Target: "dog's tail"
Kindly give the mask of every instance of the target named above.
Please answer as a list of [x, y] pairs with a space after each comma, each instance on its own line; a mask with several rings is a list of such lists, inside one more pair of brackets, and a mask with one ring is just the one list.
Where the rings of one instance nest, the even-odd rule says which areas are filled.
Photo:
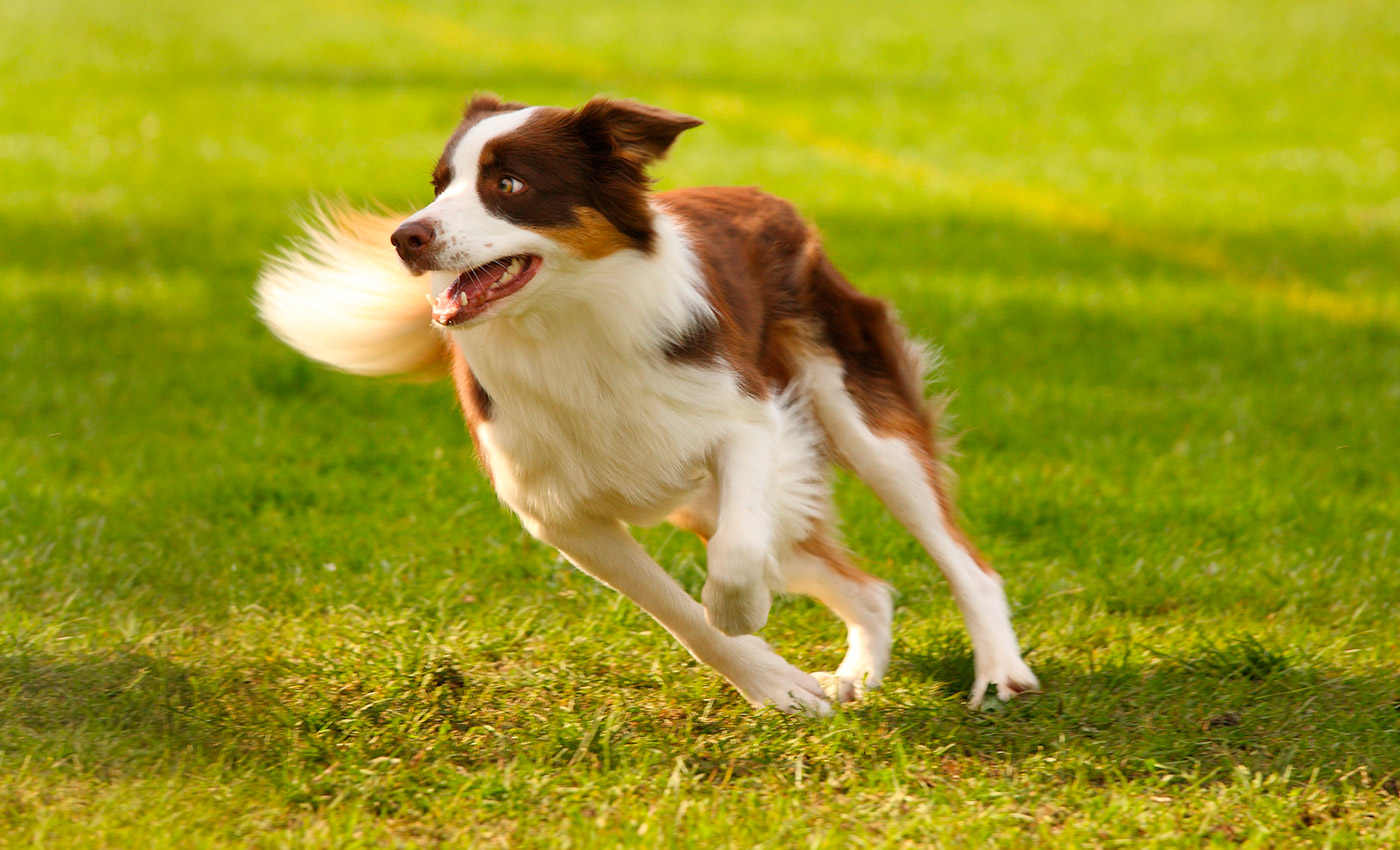
[[449, 355], [444, 338], [432, 327], [427, 278], [414, 277], [400, 263], [388, 239], [403, 217], [318, 205], [304, 222], [304, 238], [268, 260], [257, 281], [255, 303], [261, 319], [279, 338], [304, 355], [341, 370], [359, 374], [434, 377], [445, 373]]

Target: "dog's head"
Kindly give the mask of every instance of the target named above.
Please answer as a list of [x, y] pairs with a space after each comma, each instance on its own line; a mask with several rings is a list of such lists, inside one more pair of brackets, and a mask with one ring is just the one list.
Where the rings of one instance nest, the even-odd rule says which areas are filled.
[[532, 292], [548, 290], [551, 280], [621, 250], [649, 252], [655, 237], [645, 168], [668, 151], [678, 134], [701, 123], [698, 119], [635, 102], [595, 98], [576, 111], [504, 102], [492, 95], [474, 96], [432, 175], [436, 200], [403, 222], [391, 239], [405, 265], [415, 273], [433, 272], [433, 320], [442, 326], [460, 326], [477, 319], [520, 312]]

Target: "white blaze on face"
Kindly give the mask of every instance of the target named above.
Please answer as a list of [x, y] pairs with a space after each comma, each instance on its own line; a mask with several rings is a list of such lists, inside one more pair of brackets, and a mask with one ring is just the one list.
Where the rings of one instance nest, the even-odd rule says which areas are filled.
[[[482, 203], [477, 187], [481, 153], [491, 140], [513, 132], [525, 124], [537, 110], [532, 107], [486, 118], [478, 123], [459, 139], [449, 158], [452, 166], [453, 180], [434, 201], [404, 222], [432, 220], [439, 247], [438, 263], [449, 270], [463, 271], [510, 255], [542, 252], [547, 246], [538, 234], [492, 215]], [[451, 285], [456, 276], [455, 271], [433, 272], [433, 298], [437, 297]]]

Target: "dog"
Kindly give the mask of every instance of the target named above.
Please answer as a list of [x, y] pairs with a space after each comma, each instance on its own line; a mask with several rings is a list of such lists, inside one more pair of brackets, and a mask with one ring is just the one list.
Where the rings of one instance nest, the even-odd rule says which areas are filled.
[[[577, 567], [630, 598], [754, 705], [821, 716], [881, 685], [891, 653], [892, 588], [856, 566], [837, 536], [829, 476], [834, 462], [865, 482], [940, 566], [965, 619], [974, 651], [973, 708], [992, 690], [1003, 701], [1040, 686], [1023, 660], [1000, 579], [958, 526], [938, 443], [937, 411], [924, 394], [929, 350], [906, 334], [885, 302], [860, 294], [833, 266], [814, 231], [787, 202], [752, 188], [690, 188], [652, 193], [646, 169], [701, 120], [634, 101], [595, 98], [578, 108], [533, 107], [481, 93], [469, 101], [433, 172], [434, 201], [406, 218], [322, 209], [314, 216], [302, 241], [269, 260], [257, 283], [256, 306], [271, 331], [305, 355], [350, 373], [381, 374], [450, 372], [482, 466], [500, 497], [533, 536], [557, 549]], [[848, 626], [848, 650], [835, 671], [809, 674], [782, 659], [760, 636], [775, 591], [811, 595]], [[707, 576], [698, 602], [660, 567], [627, 530], [666, 521], [695, 533], [707, 544]]]

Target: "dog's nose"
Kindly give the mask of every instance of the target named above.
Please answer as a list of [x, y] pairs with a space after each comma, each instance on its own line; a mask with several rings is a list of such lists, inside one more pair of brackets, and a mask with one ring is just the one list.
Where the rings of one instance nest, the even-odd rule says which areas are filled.
[[403, 224], [393, 233], [390, 240], [402, 260], [406, 263], [413, 263], [434, 240], [434, 230], [431, 224], [423, 221], [411, 221]]

